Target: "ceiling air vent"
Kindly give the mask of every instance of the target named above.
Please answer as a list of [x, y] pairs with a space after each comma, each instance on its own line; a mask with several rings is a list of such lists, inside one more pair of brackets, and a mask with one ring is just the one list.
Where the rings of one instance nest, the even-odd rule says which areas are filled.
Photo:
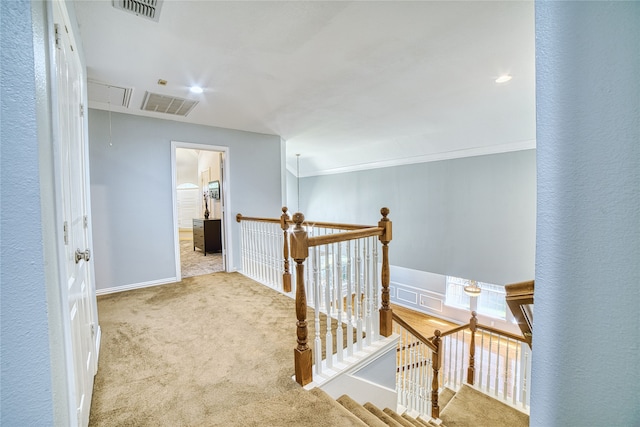
[[192, 109], [197, 105], [198, 101], [191, 100], [146, 92], [144, 98], [141, 108], [142, 110], [163, 113], [181, 116], [187, 116]]
[[159, 21], [159, 15], [163, 0], [112, 0], [112, 3], [115, 8], [126, 11], [151, 20], [157, 22]]

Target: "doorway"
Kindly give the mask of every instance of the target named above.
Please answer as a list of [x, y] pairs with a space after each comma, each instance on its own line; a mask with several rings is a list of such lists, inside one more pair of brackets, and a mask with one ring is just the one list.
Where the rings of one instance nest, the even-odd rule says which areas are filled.
[[175, 254], [176, 258], [176, 275], [178, 279], [226, 271], [230, 263], [228, 259], [228, 222], [224, 212], [228, 202], [228, 186], [226, 172], [227, 147], [223, 147], [172, 141], [172, 170]]

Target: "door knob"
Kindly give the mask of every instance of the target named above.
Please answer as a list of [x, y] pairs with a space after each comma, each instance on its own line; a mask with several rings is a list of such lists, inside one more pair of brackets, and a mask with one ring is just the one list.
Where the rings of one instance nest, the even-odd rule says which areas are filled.
[[83, 259], [88, 262], [89, 261], [91, 256], [89, 248], [84, 251], [80, 251], [78, 248], [75, 253], [75, 262], [79, 264], [79, 261]]

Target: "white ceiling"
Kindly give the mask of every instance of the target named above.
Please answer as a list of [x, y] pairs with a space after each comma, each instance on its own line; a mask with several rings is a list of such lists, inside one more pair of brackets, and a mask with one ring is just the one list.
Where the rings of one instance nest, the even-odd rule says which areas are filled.
[[[113, 8], [111, 0], [74, 1], [90, 80], [133, 89], [128, 108], [96, 101], [90, 92], [90, 107], [255, 132], [279, 135], [286, 141], [288, 169], [296, 173], [296, 154], [300, 154], [300, 176], [305, 176], [381, 166], [531, 148], [535, 147], [535, 97], [534, 10], [532, 1], [375, 1], [163, 1], [158, 23]], [[140, 110], [145, 91], [198, 100], [199, 104], [184, 118]], [[514, 79], [503, 85], [493, 81], [503, 73], [510, 73]], [[191, 94], [187, 88], [195, 83], [206, 88], [202, 95]], [[158, 78], [168, 80], [166, 87], [157, 84]]]

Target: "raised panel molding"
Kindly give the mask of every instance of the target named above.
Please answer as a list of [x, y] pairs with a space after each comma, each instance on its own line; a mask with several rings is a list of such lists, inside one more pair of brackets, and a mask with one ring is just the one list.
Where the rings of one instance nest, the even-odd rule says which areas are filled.
[[420, 294], [420, 306], [442, 313], [443, 309], [443, 303], [442, 299], [430, 296], [425, 294]]
[[417, 304], [418, 300], [418, 293], [413, 291], [410, 291], [406, 289], [400, 289], [400, 287], [397, 291], [397, 296], [396, 298], [400, 301], [407, 302], [411, 304]]
[[444, 299], [445, 296], [438, 293], [401, 283], [391, 282], [389, 287], [390, 291], [390, 301], [406, 307], [415, 309], [419, 311], [437, 313], [443, 313]]

